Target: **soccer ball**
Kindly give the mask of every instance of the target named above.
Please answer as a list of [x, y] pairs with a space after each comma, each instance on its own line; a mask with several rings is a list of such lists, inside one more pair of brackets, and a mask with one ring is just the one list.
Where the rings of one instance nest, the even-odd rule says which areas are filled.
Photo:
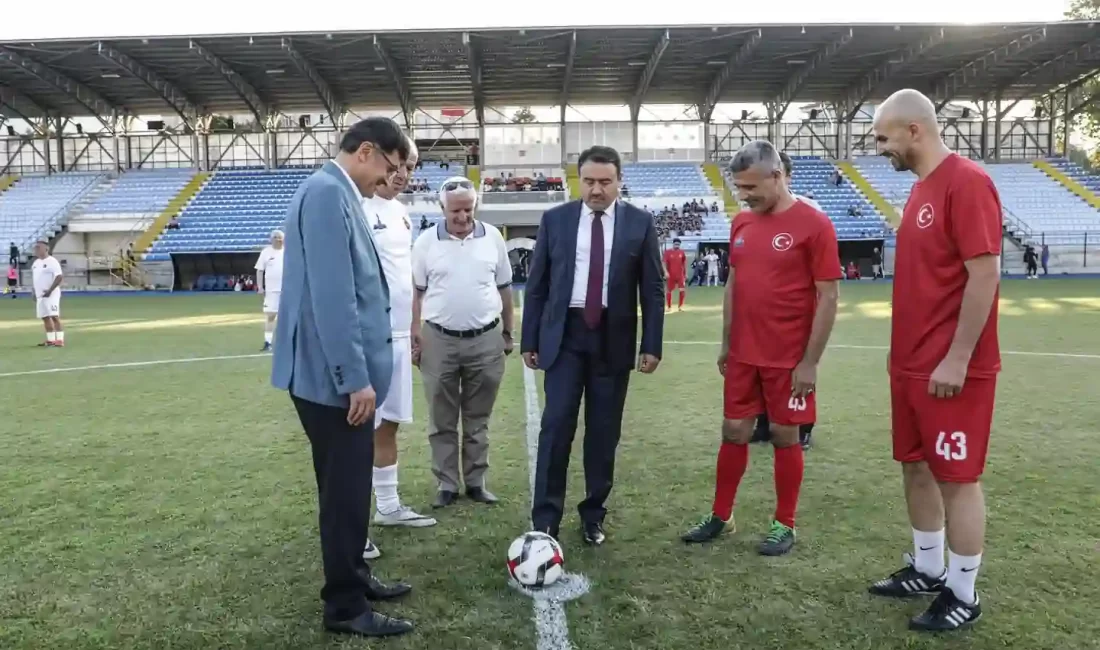
[[509, 545], [507, 564], [509, 574], [520, 584], [526, 587], [544, 587], [554, 583], [564, 574], [564, 559], [561, 547], [555, 539], [546, 533], [532, 531], [519, 536]]

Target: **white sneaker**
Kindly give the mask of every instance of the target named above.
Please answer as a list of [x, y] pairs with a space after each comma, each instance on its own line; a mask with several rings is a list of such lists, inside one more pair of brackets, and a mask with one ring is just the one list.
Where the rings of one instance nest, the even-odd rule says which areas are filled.
[[419, 514], [407, 506], [403, 506], [390, 513], [376, 512], [374, 519], [375, 524], [381, 526], [404, 526], [417, 528], [435, 526], [438, 522], [432, 517]]
[[381, 553], [380, 549], [368, 538], [366, 546], [363, 552], [363, 560], [371, 560], [380, 557]]

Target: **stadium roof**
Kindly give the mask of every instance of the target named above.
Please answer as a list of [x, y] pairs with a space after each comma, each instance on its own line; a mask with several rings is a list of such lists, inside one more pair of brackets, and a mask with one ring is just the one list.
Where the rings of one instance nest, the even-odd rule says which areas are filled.
[[793, 101], [835, 102], [851, 111], [862, 101], [879, 99], [902, 87], [920, 88], [941, 102], [992, 97], [999, 91], [1005, 99], [1032, 98], [1100, 69], [1100, 30], [1087, 22], [1057, 22], [1044, 24], [760, 25], [624, 28], [541, 28], [458, 31], [301, 33], [71, 40], [11, 41], [0, 43], [0, 115], [37, 117], [45, 111], [69, 116], [178, 113], [182, 115], [250, 111], [260, 116], [272, 112], [340, 111], [344, 107], [468, 107], [533, 105], [630, 104], [698, 103], [707, 117], [718, 102], [770, 102], [782, 107]]

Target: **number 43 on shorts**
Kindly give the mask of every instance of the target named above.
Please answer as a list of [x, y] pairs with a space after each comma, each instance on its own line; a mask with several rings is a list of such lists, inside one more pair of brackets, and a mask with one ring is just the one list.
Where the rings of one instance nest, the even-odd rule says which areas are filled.
[[967, 457], [966, 434], [960, 430], [949, 434], [941, 430], [938, 435], [935, 445], [935, 453], [947, 460], [964, 461]]

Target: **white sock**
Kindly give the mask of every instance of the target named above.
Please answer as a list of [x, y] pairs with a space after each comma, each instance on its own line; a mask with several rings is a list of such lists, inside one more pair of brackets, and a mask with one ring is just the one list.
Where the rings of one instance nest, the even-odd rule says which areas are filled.
[[64, 332], [62, 331], [57, 331], [55, 334], [55, 340], [58, 342], [64, 342]]
[[398, 492], [398, 464], [385, 467], [373, 467], [373, 481], [377, 511], [385, 514], [398, 510], [401, 506]]
[[949, 550], [949, 562], [946, 583], [947, 588], [951, 589], [957, 597], [965, 603], [972, 604], [976, 601], [975, 582], [981, 562], [982, 555], [966, 556], [956, 554]]
[[46, 331], [46, 338], [47, 342], [53, 342], [57, 340], [56, 338], [56, 334], [52, 331], [48, 331], [47, 333]]
[[943, 575], [945, 568], [944, 558], [945, 530], [927, 532], [913, 528], [915, 569], [929, 577], [938, 578]]
[[272, 343], [273, 339], [273, 332], [267, 331], [265, 331], [264, 336], [265, 343], [270, 344]]

